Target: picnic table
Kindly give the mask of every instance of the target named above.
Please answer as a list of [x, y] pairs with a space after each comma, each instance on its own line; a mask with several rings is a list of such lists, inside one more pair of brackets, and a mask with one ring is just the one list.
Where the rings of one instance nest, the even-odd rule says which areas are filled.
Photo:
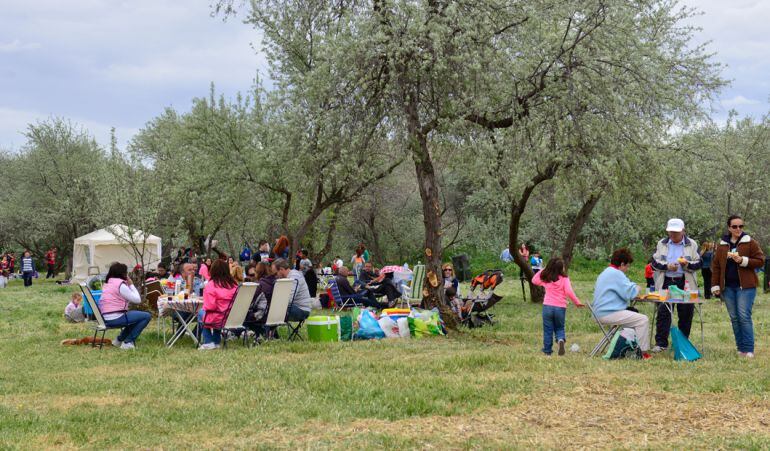
[[169, 296], [161, 297], [158, 301], [158, 309], [159, 319], [163, 317], [169, 317], [177, 321], [179, 324], [173, 332], [170, 339], [166, 342], [164, 329], [163, 335], [164, 343], [170, 349], [182, 336], [187, 335], [192, 339], [197, 346], [200, 343], [193, 329], [194, 324], [197, 320], [198, 314], [203, 305], [203, 298], [195, 295], [193, 295], [186, 299], [180, 299], [175, 296]]
[[701, 298], [690, 298], [685, 300], [675, 299], [659, 299], [639, 297], [632, 300], [632, 306], [637, 303], [648, 303], [654, 305], [652, 319], [650, 323], [650, 343], [653, 343], [658, 305], [664, 305], [668, 310], [671, 316], [673, 325], [674, 310], [675, 311], [674, 305], [694, 305], [697, 312], [700, 325], [701, 337], [700, 349], [699, 350], [701, 354], [704, 354], [704, 325], [702, 311], [702, 306], [705, 302], [705, 300]]

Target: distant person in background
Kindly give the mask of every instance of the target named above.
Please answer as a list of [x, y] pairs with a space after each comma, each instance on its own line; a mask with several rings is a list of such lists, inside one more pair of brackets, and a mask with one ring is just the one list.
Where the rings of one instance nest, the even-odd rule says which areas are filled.
[[198, 271], [198, 272], [202, 279], [206, 281], [210, 280], [210, 270], [212, 263], [212, 259], [210, 258], [206, 258], [206, 259], [201, 265]]
[[452, 264], [446, 262], [442, 267], [443, 283], [445, 289], [450, 287], [454, 288], [456, 294], [458, 293], [459, 281], [455, 275]]
[[51, 278], [55, 278], [55, 270], [56, 260], [57, 248], [54, 246], [47, 251], [45, 255], [47, 266], [47, 272], [46, 279]]
[[35, 268], [34, 261], [29, 250], [25, 250], [23, 254], [21, 262], [22, 266], [22, 277], [24, 281], [24, 287], [30, 287], [32, 284], [32, 279], [34, 275]]
[[527, 246], [524, 242], [522, 242], [519, 248], [519, 252], [525, 260], [529, 260], [530, 254], [530, 252]]
[[254, 255], [254, 260], [258, 262], [261, 261], [266, 263], [270, 261], [270, 248], [269, 243], [265, 240], [261, 240], [259, 243], [257, 252]]
[[537, 274], [543, 267], [543, 261], [541, 257], [539, 252], [535, 252], [531, 255], [530, 260], [530, 264], [534, 273]]
[[654, 278], [653, 279], [654, 273], [652, 265], [653, 260], [651, 257], [645, 267], [645, 271], [644, 275], [646, 280], [646, 285], [650, 291], [654, 291], [655, 287]]
[[365, 261], [363, 254], [365, 250], [364, 245], [360, 245], [355, 249], [355, 253], [352, 255], [351, 262], [352, 266], [354, 275], [354, 280], [356, 281], [360, 278], [360, 274], [363, 268]]
[[309, 253], [307, 249], [302, 249], [300, 252], [299, 271], [303, 273], [305, 280], [307, 284], [309, 293], [312, 298], [315, 298], [317, 295], [318, 277], [313, 267], [312, 261], [309, 258]]
[[276, 239], [275, 246], [273, 247], [271, 257], [274, 259], [282, 258], [283, 259], [289, 259], [289, 246], [290, 244], [288, 239], [285, 235], [281, 235], [280, 237]]
[[507, 247], [501, 252], [500, 257], [501, 261], [506, 262], [504, 263], [509, 263], [513, 261], [513, 258], [508, 247]]
[[364, 262], [368, 262], [371, 261], [371, 256], [369, 251], [364, 244], [365, 243], [360, 243], [360, 245], [358, 245], [364, 249], [363, 254]]
[[9, 265], [8, 261], [9, 259], [7, 255], [3, 255], [0, 259], [0, 288], [5, 288], [7, 285], [9, 273]]
[[244, 273], [243, 269], [240, 265], [236, 264], [235, 266], [230, 266], [231, 275], [236, 282], [236, 283], [240, 284], [244, 282]]
[[709, 299], [712, 297], [711, 286], [711, 281], [712, 275], [711, 266], [713, 259], [715, 246], [713, 242], [708, 241], [702, 244], [701, 259], [702, 263], [701, 272], [703, 280], [704, 294], [705, 299]]

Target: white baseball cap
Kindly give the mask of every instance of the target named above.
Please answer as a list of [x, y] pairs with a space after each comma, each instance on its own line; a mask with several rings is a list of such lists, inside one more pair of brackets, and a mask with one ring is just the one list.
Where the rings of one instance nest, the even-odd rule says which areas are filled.
[[680, 219], [676, 218], [671, 218], [673, 219], [668, 220], [666, 228], [667, 233], [668, 232], [681, 232], [684, 230], [685, 226], [684, 221]]

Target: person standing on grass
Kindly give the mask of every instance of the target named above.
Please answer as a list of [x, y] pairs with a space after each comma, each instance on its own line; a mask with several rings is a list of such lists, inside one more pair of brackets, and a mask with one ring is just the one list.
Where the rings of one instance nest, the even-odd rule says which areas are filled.
[[208, 284], [203, 288], [203, 306], [198, 318], [202, 325], [202, 333], [203, 343], [199, 350], [209, 350], [219, 348], [221, 341], [221, 330], [226, 319], [225, 314], [232, 304], [238, 285], [231, 275], [228, 263], [220, 259], [213, 261], [211, 269], [211, 278]]
[[720, 241], [712, 261], [711, 290], [715, 295], [719, 295], [727, 308], [734, 334], [738, 354], [743, 357], [754, 358], [754, 338], [752, 314], [753, 305], [759, 283], [755, 270], [764, 265], [764, 255], [759, 244], [744, 231], [744, 221], [740, 216], [732, 215], [727, 220], [728, 232]]
[[702, 265], [701, 272], [703, 279], [704, 295], [705, 299], [709, 299], [712, 297], [711, 288], [711, 266], [714, 254], [714, 242], [705, 242], [702, 247], [701, 256]]
[[555, 257], [550, 259], [545, 268], [534, 275], [531, 283], [545, 288], [545, 294], [542, 311], [543, 329], [543, 345], [542, 352], [549, 357], [552, 353], [553, 342], [555, 337], [558, 344], [558, 355], [564, 355], [566, 338], [565, 327], [567, 300], [568, 298], [576, 307], [581, 308], [585, 306], [578, 298], [573, 289], [567, 274], [563, 258]]
[[645, 267], [645, 271], [644, 274], [647, 286], [650, 290], [654, 290], [655, 285], [654, 280], [654, 271], [652, 265], [653, 260], [651, 257], [650, 259]]
[[109, 268], [98, 307], [104, 319], [106, 325], [110, 327], [122, 327], [121, 331], [118, 336], [113, 342], [113, 346], [126, 350], [135, 350], [135, 341], [150, 321], [151, 313], [135, 310], [129, 310], [129, 304], [141, 304], [141, 297], [128, 274], [127, 265], [120, 263], [113, 263]]
[[54, 245], [54, 247], [50, 248], [45, 255], [46, 260], [47, 264], [47, 272], [46, 279], [51, 278], [55, 278], [55, 269], [57, 249]]
[[29, 250], [25, 250], [21, 261], [22, 265], [22, 275], [24, 282], [24, 287], [30, 287], [32, 284], [32, 279], [34, 274], [35, 268], [34, 261]]
[[[671, 286], [675, 286], [684, 291], [689, 284], [689, 290], [697, 291], [698, 283], [696, 276], [702, 265], [697, 242], [685, 234], [685, 225], [682, 219], [672, 218], [667, 222], [666, 229], [668, 236], [657, 243], [656, 250], [652, 257], [654, 273], [655, 291], [659, 292]], [[669, 307], [661, 302], [657, 307], [657, 315], [654, 353], [661, 352], [667, 349], [672, 319]], [[676, 304], [678, 319], [678, 327], [685, 336], [689, 338], [694, 310], [694, 304], [681, 304]]]
[[598, 321], [603, 325], [610, 326], [617, 326], [634, 328], [644, 360], [652, 357], [647, 352], [649, 348], [649, 319], [644, 315], [627, 309], [631, 301], [639, 294], [640, 290], [638, 286], [629, 280], [626, 274], [634, 260], [632, 254], [627, 248], [620, 248], [613, 252], [610, 262], [610, 266], [603, 271], [598, 277], [595, 285], [593, 301], [591, 308]]

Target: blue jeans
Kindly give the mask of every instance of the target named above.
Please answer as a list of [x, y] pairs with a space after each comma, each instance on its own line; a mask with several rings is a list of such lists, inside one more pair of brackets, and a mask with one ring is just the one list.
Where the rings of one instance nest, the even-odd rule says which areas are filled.
[[754, 337], [752, 317], [752, 309], [756, 293], [756, 288], [744, 289], [733, 287], [725, 287], [721, 297], [724, 302], [730, 317], [731, 323], [735, 338], [737, 348], [739, 352], [754, 352]]
[[219, 345], [221, 342], [221, 329], [214, 329], [203, 326], [203, 321], [205, 316], [205, 312], [202, 308], [198, 314], [198, 318], [199, 326], [201, 331], [202, 343], [205, 344], [213, 343]]
[[552, 348], [555, 334], [556, 340], [566, 340], [565, 330], [566, 308], [544, 305], [542, 310], [543, 328], [543, 352], [549, 356], [552, 352]]
[[117, 339], [125, 343], [134, 343], [145, 327], [147, 326], [151, 319], [151, 314], [143, 311], [128, 311], [125, 315], [113, 320], [105, 320], [105, 324], [110, 327], [123, 327]]
[[304, 321], [310, 314], [310, 312], [301, 309], [295, 305], [291, 305], [287, 312], [286, 321], [291, 322], [295, 322]]

